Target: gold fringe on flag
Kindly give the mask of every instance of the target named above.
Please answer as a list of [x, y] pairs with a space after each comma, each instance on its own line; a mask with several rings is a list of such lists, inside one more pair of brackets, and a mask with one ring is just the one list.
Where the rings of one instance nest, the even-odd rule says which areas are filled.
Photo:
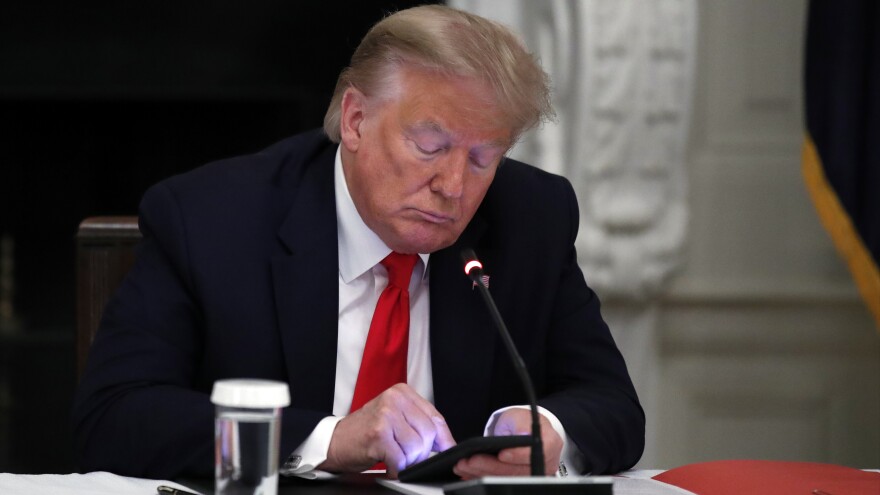
[[829, 233], [838, 251], [846, 262], [862, 297], [873, 315], [879, 332], [880, 330], [880, 271], [875, 263], [834, 190], [828, 182], [813, 140], [808, 133], [805, 137], [802, 154], [802, 170], [807, 187], [822, 224]]

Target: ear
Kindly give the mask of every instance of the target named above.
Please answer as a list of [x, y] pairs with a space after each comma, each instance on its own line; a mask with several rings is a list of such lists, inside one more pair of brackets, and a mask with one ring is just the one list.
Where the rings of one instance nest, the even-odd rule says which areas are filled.
[[365, 117], [366, 105], [366, 96], [359, 90], [353, 87], [349, 87], [343, 95], [341, 103], [341, 119], [340, 123], [341, 141], [347, 150], [351, 152], [356, 152], [359, 146], [362, 137], [361, 128]]

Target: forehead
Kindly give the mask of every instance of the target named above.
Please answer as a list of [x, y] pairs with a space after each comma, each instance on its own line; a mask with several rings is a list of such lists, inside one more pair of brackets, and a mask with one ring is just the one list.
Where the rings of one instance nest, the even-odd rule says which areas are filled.
[[399, 126], [405, 131], [442, 134], [451, 138], [484, 143], [505, 148], [511, 147], [514, 133], [504, 112], [500, 107], [490, 86], [482, 81], [467, 77], [440, 75], [433, 71], [408, 68], [401, 68], [397, 74], [391, 108]]

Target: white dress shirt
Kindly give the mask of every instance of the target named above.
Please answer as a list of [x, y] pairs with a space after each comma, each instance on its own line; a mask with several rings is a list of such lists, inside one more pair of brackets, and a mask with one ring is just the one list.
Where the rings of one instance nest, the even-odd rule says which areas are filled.
[[[334, 175], [337, 218], [339, 272], [338, 276], [339, 302], [338, 337], [333, 415], [321, 420], [311, 434], [291, 455], [298, 460], [282, 470], [284, 474], [303, 474], [313, 470], [326, 459], [332, 435], [337, 423], [348, 415], [372, 317], [380, 295], [388, 283], [387, 270], [379, 263], [392, 251], [363, 221], [356, 209], [347, 186], [342, 168], [341, 153], [337, 148]], [[413, 272], [409, 287], [410, 301], [410, 323], [407, 359], [407, 383], [424, 398], [433, 403], [433, 388], [429, 331], [429, 293], [428, 266], [429, 254], [419, 254], [419, 259]], [[567, 452], [573, 444], [569, 441], [559, 420], [546, 409], [539, 408], [564, 440], [563, 459], [567, 461]], [[500, 410], [487, 422], [487, 433], [495, 418]]]

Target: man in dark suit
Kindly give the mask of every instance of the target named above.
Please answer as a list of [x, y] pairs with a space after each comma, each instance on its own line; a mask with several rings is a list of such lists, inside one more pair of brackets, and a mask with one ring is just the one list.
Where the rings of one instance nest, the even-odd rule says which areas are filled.
[[[579, 208], [568, 181], [503, 157], [521, 133], [550, 114], [547, 77], [514, 36], [496, 23], [442, 6], [426, 6], [397, 13], [378, 23], [365, 38], [340, 78], [322, 130], [292, 137], [256, 154], [218, 162], [157, 184], [145, 194], [139, 213], [143, 239], [134, 268], [108, 306], [76, 396], [73, 417], [81, 468], [157, 478], [213, 472], [213, 409], [208, 397], [213, 381], [238, 376], [288, 381], [292, 400], [283, 413], [281, 455], [286, 471], [360, 471], [384, 460], [392, 477], [403, 468], [472, 435], [528, 433], [530, 421], [524, 394], [479, 295], [462, 271], [459, 252], [469, 246], [481, 255], [495, 297], [538, 390], [547, 474], [555, 473], [561, 460], [576, 472], [617, 472], [635, 464], [644, 444], [644, 416], [621, 357], [599, 312], [599, 303], [579, 269], [574, 248]], [[402, 284], [407, 314], [402, 380], [355, 405], [373, 331], [371, 319], [393, 277], [385, 257], [406, 256], [414, 265]], [[454, 471], [465, 478], [491, 474], [528, 474], [528, 447], [460, 460]]]

